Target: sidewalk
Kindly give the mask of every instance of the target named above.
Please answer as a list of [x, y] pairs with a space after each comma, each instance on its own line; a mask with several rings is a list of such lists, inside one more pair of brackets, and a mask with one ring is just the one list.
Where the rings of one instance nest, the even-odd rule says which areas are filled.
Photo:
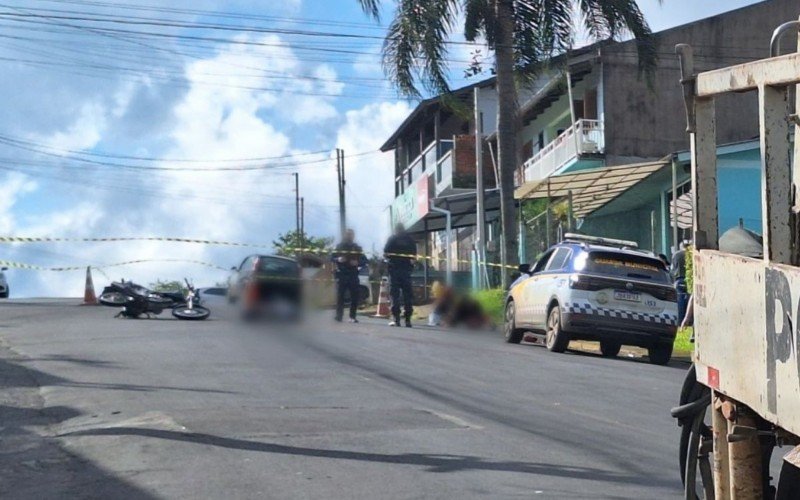
[[[425, 331], [459, 331], [459, 328], [451, 328], [440, 326], [427, 326], [428, 315], [432, 309], [432, 305], [423, 305], [414, 307], [414, 324], [415, 328]], [[599, 343], [591, 341], [571, 341], [568, 349], [600, 355]], [[641, 358], [647, 358], [647, 349], [633, 346], [622, 346], [618, 357]], [[674, 361], [691, 363], [691, 354], [676, 352], [671, 359]], [[370, 307], [358, 311], [361, 316], [373, 317], [376, 311], [376, 307]], [[497, 336], [498, 340], [502, 342], [502, 325], [498, 324], [497, 329], [493, 331], [487, 330], [484, 333]], [[537, 343], [532, 337], [528, 337], [533, 343]]]

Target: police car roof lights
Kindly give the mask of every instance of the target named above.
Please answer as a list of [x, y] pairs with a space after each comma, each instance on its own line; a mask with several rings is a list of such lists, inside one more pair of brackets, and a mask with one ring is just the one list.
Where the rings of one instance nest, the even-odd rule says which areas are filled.
[[564, 242], [576, 242], [614, 247], [638, 249], [638, 245], [636, 242], [624, 240], [592, 236], [574, 233], [566, 233], [564, 236]]

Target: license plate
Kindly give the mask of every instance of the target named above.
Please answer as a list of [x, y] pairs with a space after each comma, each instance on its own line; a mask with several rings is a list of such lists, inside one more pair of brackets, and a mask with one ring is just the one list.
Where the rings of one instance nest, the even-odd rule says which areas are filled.
[[617, 300], [632, 302], [641, 302], [641, 294], [638, 292], [623, 291], [617, 290], [614, 293], [614, 298]]

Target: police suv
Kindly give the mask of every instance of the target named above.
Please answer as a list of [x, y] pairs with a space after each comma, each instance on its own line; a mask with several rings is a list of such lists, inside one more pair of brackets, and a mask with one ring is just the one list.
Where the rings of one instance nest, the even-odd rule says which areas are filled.
[[564, 241], [549, 249], [533, 266], [520, 266], [522, 276], [511, 285], [506, 301], [504, 333], [507, 343], [520, 343], [527, 331], [543, 337], [549, 351], [564, 352], [571, 340], [586, 340], [599, 341], [602, 355], [609, 357], [617, 356], [622, 344], [638, 346], [648, 349], [649, 359], [653, 364], [666, 364], [670, 359], [678, 322], [676, 292], [664, 264], [652, 253], [639, 250], [634, 242], [572, 234], [566, 234]]

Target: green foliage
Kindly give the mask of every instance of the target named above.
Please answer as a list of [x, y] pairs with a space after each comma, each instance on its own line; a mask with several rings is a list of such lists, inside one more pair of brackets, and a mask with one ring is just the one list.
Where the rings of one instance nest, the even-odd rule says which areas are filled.
[[524, 200], [521, 207], [522, 211], [523, 220], [528, 221], [543, 213], [546, 209], [547, 205], [547, 200], [543, 198], [538, 199]]
[[273, 241], [273, 245], [277, 255], [288, 256], [296, 255], [301, 248], [308, 252], [316, 252], [323, 251], [329, 248], [333, 242], [333, 238], [327, 237], [318, 237], [310, 236], [305, 233], [300, 234], [296, 231], [290, 231], [283, 234], [279, 235], [278, 239]]
[[[657, 61], [656, 48], [652, 33], [636, 0], [531, 0], [524, 2], [502, 2], [498, 0], [428, 0], [424, 2], [408, 0], [395, 0], [396, 9], [388, 27], [383, 46], [383, 65], [388, 76], [403, 94], [420, 97], [419, 84], [427, 91], [439, 94], [448, 93], [450, 35], [457, 28], [456, 23], [463, 19], [463, 32], [468, 41], [485, 40], [493, 51], [509, 49], [500, 43], [511, 45], [511, 57], [502, 59], [504, 65], [512, 64], [514, 72], [523, 79], [529, 79], [537, 74], [553, 56], [569, 52], [580, 33], [585, 31], [594, 40], [633, 38], [637, 41], [639, 69], [650, 79]], [[358, 0], [365, 14], [379, 21], [381, 10], [381, 0]], [[475, 74], [474, 64], [468, 70]]]
[[693, 246], [687, 246], [686, 250], [685, 259], [686, 284], [688, 292], [692, 294], [694, 290], [693, 259], [693, 254], [694, 250]]
[[493, 289], [481, 290], [472, 292], [473, 297], [481, 306], [485, 313], [497, 323], [502, 323], [504, 319], [504, 307], [505, 291], [502, 289], [497, 288]]
[[692, 327], [687, 327], [685, 328], [679, 328], [674, 343], [673, 350], [673, 354], [677, 356], [691, 356], [694, 350], [694, 345], [690, 340], [692, 335], [693, 329]]
[[173, 292], [178, 291], [185, 292], [185, 284], [178, 280], [164, 280], [158, 279], [157, 281], [149, 284], [148, 288], [153, 291], [158, 292]]

